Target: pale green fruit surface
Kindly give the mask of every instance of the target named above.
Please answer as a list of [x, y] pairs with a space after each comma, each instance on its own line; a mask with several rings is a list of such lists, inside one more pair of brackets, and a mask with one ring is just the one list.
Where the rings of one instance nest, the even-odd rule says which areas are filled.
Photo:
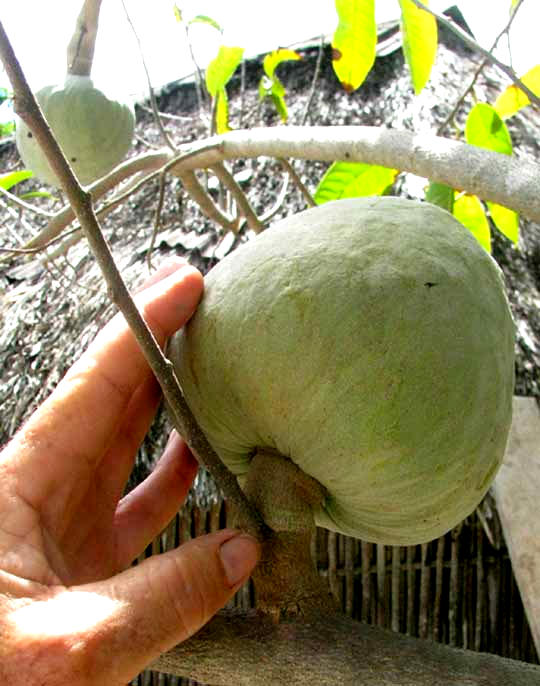
[[[121, 162], [131, 146], [135, 122], [133, 108], [126, 103], [110, 99], [100, 90], [94, 87], [92, 80], [88, 77], [70, 75], [63, 86], [48, 86], [36, 92], [36, 98], [58, 142], [80, 182], [85, 186], [105, 175]], [[42, 181], [56, 187], [59, 183], [39, 145], [24, 122], [19, 119], [16, 130], [16, 145], [24, 164]]]
[[503, 458], [511, 417], [514, 374], [514, 326], [498, 266], [469, 232], [447, 212], [430, 204], [387, 197], [342, 200], [317, 207], [283, 220], [220, 262], [206, 277], [203, 300], [187, 327], [174, 338], [171, 352], [186, 399], [213, 447], [237, 476], [245, 473], [256, 446], [273, 447], [326, 487], [329, 496], [316, 514], [316, 524], [366, 540], [391, 544], [416, 544], [440, 536], [472, 512], [488, 489]]

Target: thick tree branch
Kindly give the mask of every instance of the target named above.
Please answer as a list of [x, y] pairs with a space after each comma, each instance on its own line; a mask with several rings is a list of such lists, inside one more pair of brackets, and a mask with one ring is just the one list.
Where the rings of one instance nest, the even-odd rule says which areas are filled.
[[273, 686], [278, 683], [293, 686], [333, 685], [346, 686], [506, 686], [538, 686], [540, 682], [540, 667], [488, 654], [456, 649], [430, 641], [412, 638], [361, 623], [339, 614], [325, 614], [304, 623], [292, 621], [274, 622], [267, 616], [254, 611], [241, 614], [221, 613], [191, 639], [163, 655], [150, 668], [218, 686]]
[[[540, 164], [508, 156], [437, 136], [367, 126], [311, 127], [292, 127], [285, 127], [235, 131], [199, 142], [195, 147], [190, 143], [180, 155], [173, 157], [168, 150], [155, 151], [129, 160], [118, 167], [108, 176], [92, 184], [88, 189], [96, 200], [117, 184], [141, 170], [155, 170], [165, 165], [175, 174], [210, 167], [222, 161], [265, 156], [280, 158], [295, 157], [299, 159], [325, 161], [343, 160], [376, 164], [416, 174], [467, 192], [516, 210], [529, 220], [540, 222]], [[26, 244], [24, 248], [34, 248], [43, 245], [61, 233], [74, 218], [73, 210], [68, 207], [60, 211], [41, 233]]]
[[211, 140], [215, 142], [215, 146], [206, 145], [206, 150], [199, 155], [194, 154], [181, 165], [181, 169], [213, 166], [217, 161], [265, 156], [327, 161], [342, 160], [372, 163], [416, 174], [514, 209], [533, 221], [540, 221], [540, 165], [459, 142], [431, 135], [373, 127], [355, 126], [323, 127], [292, 127], [262, 128], [245, 131], [234, 131]]

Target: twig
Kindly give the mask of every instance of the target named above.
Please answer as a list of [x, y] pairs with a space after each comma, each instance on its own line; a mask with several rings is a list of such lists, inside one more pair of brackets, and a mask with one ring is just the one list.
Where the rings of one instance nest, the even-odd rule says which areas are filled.
[[161, 214], [163, 206], [165, 189], [165, 174], [162, 172], [159, 177], [159, 187], [158, 200], [154, 216], [154, 223], [147, 255], [147, 266], [150, 273], [153, 268], [151, 258], [156, 239], [161, 223]]
[[290, 177], [288, 174], [285, 174], [283, 183], [282, 188], [275, 203], [265, 214], [261, 215], [260, 219], [261, 223], [265, 224], [269, 221], [279, 212], [285, 201], [287, 193]]
[[184, 23], [184, 27], [186, 40], [192, 61], [195, 68], [195, 87], [199, 110], [199, 115], [203, 120], [204, 110], [204, 103], [203, 105], [204, 98], [203, 93], [205, 93], [203, 86], [203, 78], [202, 71], [197, 61], [193, 49], [193, 45], [189, 33], [189, 24]]
[[63, 241], [71, 235], [82, 232], [79, 226], [72, 229], [61, 234], [44, 245], [37, 248], [0, 248], [0, 252], [10, 255], [32, 255], [43, 251], [57, 243]]
[[[156, 153], [152, 152], [123, 162], [106, 176], [91, 184], [87, 189], [95, 201], [123, 181], [142, 171], [150, 172], [154, 169], [162, 167], [170, 158], [170, 153], [162, 149]], [[59, 210], [48, 225], [26, 244], [24, 248], [39, 248], [60, 234], [76, 218], [72, 207], [68, 205]], [[145, 180], [149, 180], [152, 173], [148, 173]]]
[[301, 121], [301, 126], [306, 125], [311, 109], [313, 101], [315, 95], [316, 85], [319, 77], [324, 49], [324, 35], [321, 35], [320, 40], [318, 54], [314, 72], [310, 92]]
[[[469, 93], [473, 88], [478, 78], [488, 63], [487, 58], [484, 58], [476, 70], [470, 83], [461, 95], [445, 120], [437, 129], [437, 134], [440, 135], [446, 127], [454, 118], [458, 110]], [[518, 0], [505, 27], [498, 35], [494, 41], [489, 51], [490, 55], [494, 51], [503, 35], [509, 35], [510, 28], [520, 7], [524, 0]]]
[[37, 207], [31, 203], [27, 203], [15, 195], [0, 186], [0, 193], [10, 202], [16, 205], [20, 208], [31, 212], [35, 214], [49, 219], [54, 217], [54, 213], [48, 212]]
[[134, 25], [128, 11], [124, 0], [121, 0], [125, 15], [138, 45], [139, 53], [143, 68], [145, 72], [149, 93], [149, 97], [154, 118], [165, 144], [174, 152], [176, 151], [176, 147], [170, 138], [164, 126], [159, 113], [154, 91], [144, 56], [142, 45]]
[[236, 232], [236, 224], [234, 219], [222, 211], [213, 201], [197, 178], [193, 171], [187, 170], [185, 172], [177, 173], [185, 189], [188, 193], [198, 204], [200, 208], [208, 218], [220, 225], [227, 231]]
[[301, 192], [306, 202], [309, 207], [315, 207], [316, 204], [311, 194], [305, 185], [304, 185], [299, 176], [296, 172], [293, 166], [287, 159], [283, 158], [278, 158], [278, 160], [282, 166], [287, 172], [291, 179]]
[[238, 122], [238, 128], [243, 128], [244, 114], [245, 101], [246, 89], [246, 61], [244, 58], [241, 62], [240, 81], [240, 110]]
[[91, 194], [80, 186], [42, 114], [24, 76], [3, 26], [0, 21], [0, 54], [15, 94], [15, 108], [20, 117], [26, 122], [44, 151], [51, 166], [75, 211], [108, 286], [112, 302], [117, 305], [125, 317], [161, 387], [175, 427], [184, 438], [201, 463], [208, 469], [218, 486], [239, 511], [239, 523], [260, 538], [266, 538], [267, 528], [260, 516], [247, 501], [234, 476], [218, 457], [199, 428], [182, 395], [171, 363], [167, 360], [136, 306], [117, 268], [107, 243], [103, 236], [93, 209]]
[[[173, 121], [177, 121], [183, 123], [191, 122], [193, 118], [190, 116], [175, 115], [159, 111], [159, 118], [169, 119]], [[153, 109], [139, 103], [138, 106], [142, 110], [148, 113], [153, 113]]]
[[260, 233], [263, 229], [262, 224], [251, 206], [247, 198], [234, 178], [232, 174], [228, 171], [222, 162], [211, 167], [211, 169], [219, 180], [231, 193], [241, 212], [246, 219], [249, 228], [256, 233]]
[[451, 31], [456, 35], [471, 49], [481, 54], [487, 60], [496, 66], [508, 76], [517, 87], [525, 93], [533, 105], [540, 108], [540, 98], [533, 93], [516, 75], [512, 68], [501, 62], [496, 58], [487, 50], [482, 47], [455, 23], [447, 19], [443, 16], [435, 12], [425, 5], [419, 0], [411, 0], [419, 9], [425, 10], [429, 14], [436, 18], [439, 23]]

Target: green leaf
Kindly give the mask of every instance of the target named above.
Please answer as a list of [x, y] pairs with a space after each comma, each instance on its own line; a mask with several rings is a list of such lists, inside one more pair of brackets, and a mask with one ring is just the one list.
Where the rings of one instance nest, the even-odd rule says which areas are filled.
[[51, 198], [55, 197], [49, 192], [47, 191], [34, 191], [30, 192], [24, 193], [20, 195], [20, 199], [25, 200], [37, 198]]
[[223, 88], [218, 93], [216, 97], [215, 124], [215, 128], [217, 135], [231, 131], [231, 127], [229, 126], [228, 115], [229, 115], [228, 100], [227, 94], [225, 88]]
[[[426, 11], [417, 7], [411, 0], [399, 0], [401, 8], [401, 25], [403, 37], [403, 52], [410, 69], [415, 94], [419, 94], [424, 87], [428, 80], [436, 57], [438, 38], [436, 19]], [[428, 6], [428, 0], [424, 0], [424, 4]]]
[[0, 124], [0, 137], [6, 136], [12, 134], [15, 130], [15, 122], [11, 121], [13, 122], [1, 123]]
[[489, 224], [482, 204], [478, 197], [473, 195], [456, 193], [453, 210], [453, 214], [462, 224], [468, 228], [487, 252], [491, 253], [491, 236]]
[[288, 114], [285, 98], [286, 91], [284, 86], [275, 73], [275, 70], [280, 63], [287, 60], [297, 60], [302, 59], [300, 55], [294, 51], [286, 49], [278, 49], [266, 55], [263, 61], [263, 67], [264, 73], [259, 83], [259, 97], [261, 100], [267, 97], [271, 99], [282, 120], [287, 122]]
[[511, 155], [513, 151], [512, 141], [507, 128], [500, 116], [492, 106], [485, 103], [479, 103], [473, 107], [468, 116], [465, 128], [465, 140], [470, 144], [507, 155]]
[[452, 214], [454, 202], [454, 190], [450, 187], [444, 184], [433, 182], [431, 182], [426, 192], [425, 200], [446, 210]]
[[269, 53], [264, 57], [263, 64], [263, 68], [266, 75], [273, 80], [277, 78], [275, 75], [275, 70], [279, 64], [285, 61], [296, 60], [300, 60], [302, 59], [301, 55], [294, 51], [288, 49], [280, 48]]
[[381, 195], [393, 184], [398, 171], [385, 167], [363, 163], [339, 162], [334, 162], [328, 169], [322, 178], [315, 192], [314, 199], [317, 204], [322, 204], [329, 201], [343, 198], [376, 195]]
[[5, 101], [9, 99], [10, 95], [8, 90], [4, 87], [0, 87], [0, 105], [4, 103]]
[[[495, 108], [501, 118], [505, 119], [512, 116], [521, 109], [530, 104], [529, 97], [519, 88], [514, 84], [506, 88], [503, 93], [499, 95], [495, 103]], [[536, 96], [540, 95], [540, 65], [536, 65], [520, 78], [521, 82], [531, 90]]]
[[518, 244], [519, 238], [519, 215], [514, 211], [510, 209], [489, 201], [487, 203], [491, 218], [498, 230], [516, 245]]
[[348, 92], [354, 91], [362, 84], [372, 67], [375, 60], [376, 53], [377, 33], [375, 17], [375, 0], [334, 0], [338, 16], [338, 25], [334, 34], [332, 44], [332, 62], [334, 70], [344, 89]]
[[0, 186], [5, 190], [10, 190], [14, 186], [19, 183], [33, 176], [33, 172], [29, 170], [23, 170], [19, 171], [13, 172], [0, 176]]
[[212, 97], [216, 97], [217, 93], [223, 89], [233, 74], [242, 59], [244, 49], [239, 47], [220, 46], [217, 57], [209, 63], [206, 72], [206, 84], [208, 91]]
[[210, 26], [214, 28], [222, 34], [223, 33], [223, 29], [219, 23], [210, 17], [205, 15], [197, 15], [187, 23], [189, 25], [197, 23], [202, 23]]

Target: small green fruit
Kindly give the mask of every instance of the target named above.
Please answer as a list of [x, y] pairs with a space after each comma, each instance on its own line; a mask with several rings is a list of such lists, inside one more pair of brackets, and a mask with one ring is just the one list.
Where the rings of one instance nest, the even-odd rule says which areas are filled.
[[502, 460], [511, 421], [514, 369], [514, 326], [500, 270], [467, 229], [444, 210], [429, 204], [388, 197], [334, 201], [285, 219], [220, 262], [205, 279], [205, 293], [196, 314], [172, 342], [171, 353], [187, 401], [213, 447], [238, 477], [245, 474], [256, 447], [269, 447], [288, 457], [325, 487], [329, 496], [315, 514], [318, 525], [363, 539], [388, 544], [418, 544], [443, 534], [472, 512], [487, 491]]
[[[91, 77], [68, 75], [64, 86], [48, 86], [36, 92], [36, 98], [58, 142], [80, 182], [85, 186], [105, 175], [121, 162], [131, 146], [135, 122], [133, 108], [128, 104], [110, 99], [101, 91], [94, 87]], [[16, 131], [16, 145], [24, 164], [42, 181], [56, 187], [59, 183], [38, 143], [24, 122], [19, 120]]]

